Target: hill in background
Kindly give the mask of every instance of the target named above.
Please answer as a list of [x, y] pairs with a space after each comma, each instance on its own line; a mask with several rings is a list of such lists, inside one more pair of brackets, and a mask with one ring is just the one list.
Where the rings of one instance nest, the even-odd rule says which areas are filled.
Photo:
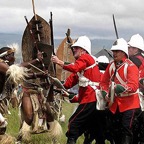
[[[20, 52], [21, 51], [21, 47], [22, 35], [18, 34], [14, 34], [0, 33], [0, 48], [8, 45], [13, 45], [11, 44], [15, 43], [19, 45]], [[109, 49], [110, 49], [112, 44], [113, 44], [114, 40], [97, 39], [96, 39], [93, 39], [91, 40], [92, 44], [92, 53], [93, 55], [100, 51], [102, 48]], [[56, 39], [54, 40], [55, 48], [57, 48], [59, 46], [63, 39]], [[21, 53], [19, 54], [17, 54], [16, 57], [18, 60], [19, 62], [21, 58]]]

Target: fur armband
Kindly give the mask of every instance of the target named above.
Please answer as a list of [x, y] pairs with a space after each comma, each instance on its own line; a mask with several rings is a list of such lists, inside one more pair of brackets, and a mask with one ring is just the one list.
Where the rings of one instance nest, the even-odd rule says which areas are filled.
[[28, 69], [24, 67], [21, 67], [17, 65], [11, 65], [7, 71], [6, 74], [7, 77], [8, 75], [7, 81], [9, 81], [17, 85], [21, 83], [21, 81], [22, 83], [24, 79], [25, 81], [25, 77], [28, 77]]

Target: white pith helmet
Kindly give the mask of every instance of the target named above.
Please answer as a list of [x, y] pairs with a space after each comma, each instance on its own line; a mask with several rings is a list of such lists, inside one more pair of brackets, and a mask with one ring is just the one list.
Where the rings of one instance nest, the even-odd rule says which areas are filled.
[[99, 56], [97, 59], [98, 62], [109, 63], [109, 59], [105, 56]]
[[128, 57], [128, 45], [126, 41], [122, 38], [120, 38], [116, 40], [111, 48], [111, 51], [116, 50], [120, 50], [123, 51]]
[[88, 52], [90, 55], [91, 53], [91, 43], [90, 39], [86, 36], [80, 36], [77, 40], [72, 46], [72, 47], [76, 47], [77, 46], [82, 48]]
[[133, 46], [131, 47], [135, 47], [143, 51], [144, 51], [144, 41], [142, 37], [143, 36], [138, 35], [140, 34], [137, 34], [133, 35], [128, 43], [128, 45]]

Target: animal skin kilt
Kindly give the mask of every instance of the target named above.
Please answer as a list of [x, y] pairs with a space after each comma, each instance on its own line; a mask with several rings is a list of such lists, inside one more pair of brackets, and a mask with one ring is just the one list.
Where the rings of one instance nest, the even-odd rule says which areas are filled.
[[[43, 106], [45, 105], [44, 100], [45, 102], [44, 98], [45, 99], [42, 95], [41, 96], [39, 92], [38, 94], [38, 91], [30, 89], [26, 89], [28, 90], [25, 92], [30, 93], [30, 99], [31, 99], [34, 112], [34, 116], [32, 126], [32, 134], [33, 132], [36, 133], [40, 133], [42, 131], [46, 131], [47, 129], [46, 125], [46, 121], [44, 118], [43, 121], [44, 121], [40, 127], [38, 126], [39, 124], [39, 118], [41, 118], [43, 114], [42, 110], [42, 106], [41, 108], [42, 104]], [[43, 105], [41, 102], [40, 104], [40, 101], [43, 101]], [[21, 113], [22, 115], [22, 110]], [[42, 99], [43, 97], [43, 100]]]

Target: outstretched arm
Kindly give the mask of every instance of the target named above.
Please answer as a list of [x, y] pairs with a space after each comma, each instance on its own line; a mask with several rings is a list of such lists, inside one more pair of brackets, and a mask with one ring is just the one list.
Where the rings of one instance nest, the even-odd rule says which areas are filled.
[[28, 64], [30, 63], [33, 64], [41, 62], [43, 59], [43, 57], [42, 52], [38, 52], [37, 57], [37, 58], [30, 61], [21, 63], [20, 66], [26, 67], [28, 68], [32, 67]]

